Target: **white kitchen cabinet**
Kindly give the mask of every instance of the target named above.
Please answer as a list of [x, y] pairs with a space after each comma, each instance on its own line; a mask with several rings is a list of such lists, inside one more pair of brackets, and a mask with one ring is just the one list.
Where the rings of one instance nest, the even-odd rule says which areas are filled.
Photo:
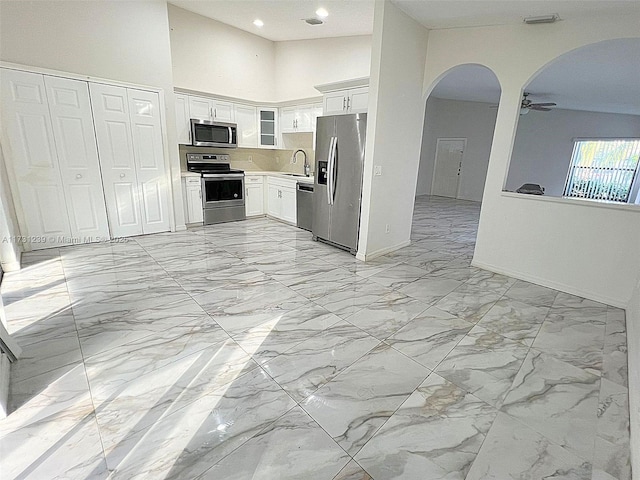
[[258, 111], [259, 141], [258, 145], [262, 148], [268, 148], [275, 149], [278, 145], [278, 108], [265, 108], [261, 107], [256, 110]]
[[358, 113], [366, 112], [368, 108], [368, 87], [360, 87], [346, 90], [340, 90], [326, 93], [323, 98], [323, 115], [332, 115]]
[[90, 88], [96, 134], [107, 209], [109, 216], [112, 236], [118, 237], [161, 232], [170, 230], [169, 212], [170, 204], [160, 122], [159, 99], [157, 93], [107, 85], [90, 83]]
[[192, 96], [188, 96], [190, 118], [213, 121], [228, 122], [234, 122], [234, 110], [233, 103], [221, 100], [217, 100], [212, 98]]
[[87, 82], [46, 76], [39, 74], [2, 69], [0, 90], [2, 103], [0, 110], [11, 153], [10, 165], [16, 180], [16, 202], [20, 210], [19, 219], [22, 234], [30, 239], [26, 248], [39, 249], [76, 243], [97, 241], [109, 237], [109, 233], [99, 169]]
[[296, 121], [297, 107], [284, 107], [280, 109], [280, 127], [281, 133], [292, 133], [296, 132]]
[[234, 114], [237, 127], [237, 137], [238, 147], [253, 148], [258, 148], [258, 130], [257, 111], [256, 107], [238, 104], [234, 104]]
[[280, 217], [281, 219], [290, 223], [295, 224], [297, 220], [296, 211], [296, 188], [295, 186], [292, 188], [281, 188], [281, 213]]
[[180, 144], [190, 145], [191, 143], [190, 134], [191, 136], [190, 125], [189, 102], [187, 95], [181, 94], [175, 94], [176, 123], [178, 142]]
[[203, 206], [202, 199], [201, 178], [196, 176], [183, 176], [182, 180], [183, 184], [183, 194], [185, 210], [186, 224], [199, 224], [203, 223]]
[[264, 215], [264, 187], [263, 176], [253, 175], [245, 175], [245, 198], [246, 216], [257, 216]]
[[315, 131], [317, 117], [322, 115], [322, 104], [313, 104], [309, 105], [304, 105], [281, 108], [280, 111], [280, 127], [281, 133], [292, 133], [311, 132]]
[[268, 177], [267, 182], [268, 188], [267, 203], [267, 213], [271, 216], [293, 224], [296, 224], [296, 186], [297, 182], [294, 180], [288, 180], [272, 177]]

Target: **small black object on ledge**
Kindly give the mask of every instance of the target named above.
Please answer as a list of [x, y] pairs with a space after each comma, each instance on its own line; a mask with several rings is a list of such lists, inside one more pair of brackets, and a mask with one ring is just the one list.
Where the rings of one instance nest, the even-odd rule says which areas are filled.
[[518, 193], [536, 195], [544, 195], [545, 188], [539, 185], [530, 183], [525, 183], [515, 191]]

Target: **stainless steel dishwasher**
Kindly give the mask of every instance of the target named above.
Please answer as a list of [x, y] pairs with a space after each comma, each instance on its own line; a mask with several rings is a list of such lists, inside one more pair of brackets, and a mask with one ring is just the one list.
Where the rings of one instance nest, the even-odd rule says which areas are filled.
[[313, 184], [298, 182], [297, 185], [296, 199], [297, 203], [297, 227], [309, 231], [312, 229], [313, 203], [313, 196], [314, 188]]

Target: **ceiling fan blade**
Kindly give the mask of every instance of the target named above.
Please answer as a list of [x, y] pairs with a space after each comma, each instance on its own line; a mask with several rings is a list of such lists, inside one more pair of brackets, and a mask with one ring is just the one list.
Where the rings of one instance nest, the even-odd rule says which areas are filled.
[[539, 106], [534, 104], [528, 107], [529, 109], [539, 111], [552, 111], [552, 109], [550, 108]]
[[554, 103], [532, 103], [531, 106], [537, 106], [544, 107], [555, 106], [558, 104]]

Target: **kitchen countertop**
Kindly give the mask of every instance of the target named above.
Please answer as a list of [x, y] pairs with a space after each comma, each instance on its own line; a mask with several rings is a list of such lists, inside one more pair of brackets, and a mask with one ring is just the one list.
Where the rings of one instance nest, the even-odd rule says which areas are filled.
[[[301, 183], [314, 184], [314, 177], [312, 176], [309, 177], [293, 175], [287, 175], [286, 172], [264, 171], [245, 171], [245, 176], [267, 176], [274, 177], [291, 180], [295, 180]], [[181, 174], [182, 177], [200, 177], [200, 174], [195, 172], [182, 171]]]
[[288, 172], [262, 171], [245, 171], [245, 176], [251, 175], [266, 176], [275, 177], [284, 179], [295, 180], [299, 182], [303, 183], [314, 184], [314, 177], [312, 176], [309, 177], [293, 175], [287, 175]]
[[201, 175], [199, 173], [186, 171], [181, 171], [181, 176], [184, 177], [200, 177]]

